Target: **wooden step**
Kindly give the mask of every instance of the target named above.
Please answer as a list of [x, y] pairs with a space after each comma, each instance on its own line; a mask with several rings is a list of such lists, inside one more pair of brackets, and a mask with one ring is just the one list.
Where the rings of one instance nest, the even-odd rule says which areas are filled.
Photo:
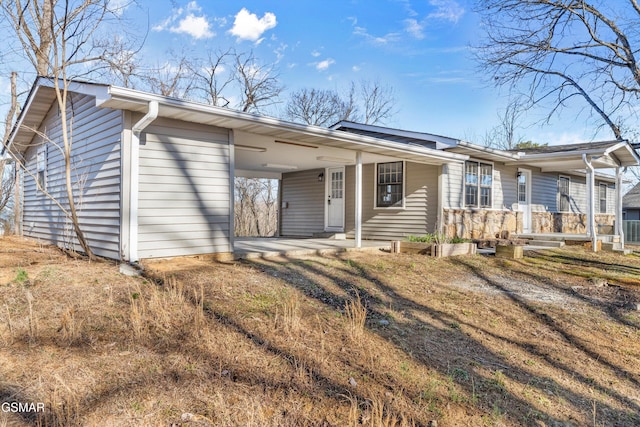
[[552, 247], [558, 248], [559, 247], [563, 247], [565, 246], [565, 242], [560, 240], [537, 240], [533, 239], [528, 241], [530, 246]]

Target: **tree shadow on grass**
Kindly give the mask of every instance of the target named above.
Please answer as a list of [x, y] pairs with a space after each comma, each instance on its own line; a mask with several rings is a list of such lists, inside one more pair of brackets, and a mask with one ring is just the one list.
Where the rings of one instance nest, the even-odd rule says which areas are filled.
[[[566, 388], [552, 379], [544, 377], [537, 377], [511, 364], [504, 358], [477, 341], [470, 338], [457, 327], [449, 328], [443, 325], [463, 325], [470, 328], [478, 328], [463, 319], [423, 305], [400, 295], [382, 279], [371, 276], [364, 267], [349, 259], [345, 261], [343, 256], [343, 262], [348, 262], [347, 275], [352, 275], [350, 280], [328, 271], [318, 264], [297, 262], [288, 258], [285, 262], [270, 260], [253, 261], [248, 264], [261, 268], [265, 273], [298, 278], [288, 282], [309, 297], [329, 305], [335, 309], [341, 309], [346, 299], [327, 289], [319, 279], [327, 279], [343, 288], [348, 287], [358, 287], [360, 295], [367, 304], [369, 312], [374, 318], [381, 318], [385, 316], [381, 309], [382, 301], [357, 283], [364, 280], [391, 299], [394, 307], [404, 309], [408, 320], [404, 327], [408, 330], [427, 331], [422, 345], [407, 346], [407, 342], [396, 335], [385, 330], [371, 327], [369, 329], [389, 341], [429, 367], [434, 368], [445, 376], [451, 376], [451, 368], [450, 359], [442, 360], [442, 353], [447, 354], [451, 357], [471, 361], [470, 366], [475, 363], [485, 366], [500, 367], [508, 371], [504, 374], [525, 387], [536, 388], [543, 394], [549, 386], [560, 392], [580, 412], [587, 412], [584, 402], [589, 398]], [[495, 407], [498, 402], [514, 421], [530, 420], [532, 413], [542, 413], [546, 421], [559, 421], [549, 414], [501, 388], [497, 390], [490, 390], [496, 383], [490, 379], [486, 381], [486, 395], [479, 398], [480, 406], [487, 410]], [[632, 411], [636, 411], [640, 409], [636, 403], [608, 388], [602, 386], [602, 391], [613, 396]], [[600, 405], [616, 418], [625, 421], [629, 415], [600, 401]], [[474, 384], [459, 378], [453, 378], [471, 395], [478, 397]], [[423, 321], [412, 315], [410, 311], [419, 311], [435, 321], [432, 323]], [[555, 367], [571, 375], [580, 375], [570, 367], [555, 363]], [[532, 351], [526, 343], [511, 342], [527, 351]], [[585, 377], [577, 376], [586, 383], [590, 380]], [[539, 350], [539, 355], [545, 359], [543, 350]], [[338, 269], [345, 274], [345, 268]], [[494, 335], [498, 340], [504, 338]], [[436, 352], [432, 347], [438, 347]]]

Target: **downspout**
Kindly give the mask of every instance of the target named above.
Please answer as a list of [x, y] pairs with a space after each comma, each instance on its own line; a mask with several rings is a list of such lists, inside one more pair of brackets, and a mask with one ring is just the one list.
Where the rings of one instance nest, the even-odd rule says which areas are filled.
[[625, 245], [624, 224], [622, 220], [623, 216], [622, 211], [622, 188], [623, 174], [626, 172], [627, 168], [622, 168], [618, 167], [616, 170], [616, 204], [615, 219], [616, 233], [619, 237], [620, 241], [620, 249], [624, 250]]
[[582, 154], [582, 158], [585, 164], [588, 171], [588, 181], [587, 185], [588, 191], [588, 198], [587, 202], [588, 214], [588, 228], [590, 236], [591, 236], [593, 252], [597, 252], [597, 239], [595, 223], [594, 195], [595, 179], [595, 170], [591, 163], [587, 158], [586, 154]]
[[148, 105], [148, 112], [136, 123], [132, 127], [131, 149], [130, 160], [130, 189], [129, 212], [129, 247], [128, 262], [138, 262], [138, 218], [139, 196], [139, 166], [140, 136], [143, 130], [153, 122], [158, 117], [159, 105], [157, 101], [150, 101]]

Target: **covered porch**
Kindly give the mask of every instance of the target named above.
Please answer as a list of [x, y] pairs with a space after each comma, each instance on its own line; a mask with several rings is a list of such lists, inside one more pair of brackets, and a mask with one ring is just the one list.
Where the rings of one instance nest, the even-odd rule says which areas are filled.
[[[604, 141], [604, 142], [538, 147], [519, 153], [518, 166], [536, 168], [543, 173], [552, 172], [562, 178], [562, 174], [576, 173], [586, 177], [586, 216], [585, 233], [569, 233], [559, 232], [553, 233], [541, 232], [533, 233], [529, 232], [519, 233], [518, 237], [550, 242], [559, 241], [569, 244], [573, 242], [588, 241], [595, 252], [600, 245], [607, 244], [616, 249], [624, 250], [624, 233], [622, 209], [622, 193], [623, 175], [627, 167], [638, 165], [640, 159], [627, 141]], [[598, 223], [598, 216], [604, 213], [595, 180], [615, 182], [615, 205], [613, 226], [608, 226]], [[578, 215], [581, 213], [561, 209], [565, 189], [561, 188], [559, 178], [558, 187], [558, 206], [556, 215]], [[524, 215], [529, 218], [537, 212], [529, 212]], [[518, 173], [519, 181], [522, 174]]]
[[[445, 164], [455, 162], [462, 163], [468, 156], [443, 151], [415, 144], [400, 143], [346, 132], [280, 122], [278, 127], [240, 122], [234, 123], [231, 139], [233, 150], [233, 177], [274, 179], [279, 181], [278, 220], [278, 239], [233, 237], [233, 252], [237, 254], [283, 252], [298, 250], [314, 250], [376, 247], [388, 247], [389, 240], [368, 233], [367, 228], [372, 229], [383, 223], [388, 228], [391, 222], [401, 223], [401, 214], [389, 221], [389, 213], [395, 209], [379, 209], [374, 206], [374, 165], [395, 162], [402, 162], [404, 175], [402, 206], [395, 208], [396, 213], [424, 217], [432, 212], [433, 224], [414, 234], [423, 234], [437, 227], [438, 197], [438, 169]], [[417, 176], [416, 171], [421, 168], [432, 170], [432, 206], [428, 213], [423, 209], [418, 216], [410, 212], [417, 208], [411, 204], [412, 193], [418, 185], [405, 175]], [[347, 235], [349, 240], [316, 239], [332, 233]], [[395, 238], [402, 238], [403, 234], [396, 234]], [[371, 219], [372, 211], [378, 218]], [[405, 199], [410, 201], [405, 207]]]

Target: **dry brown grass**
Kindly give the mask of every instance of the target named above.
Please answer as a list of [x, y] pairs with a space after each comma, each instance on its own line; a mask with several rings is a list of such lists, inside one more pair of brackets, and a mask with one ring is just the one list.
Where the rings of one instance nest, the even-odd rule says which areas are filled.
[[[311, 425], [348, 426], [412, 426], [438, 421], [438, 426], [528, 425], [631, 426], [640, 424], [640, 314], [623, 306], [640, 293], [632, 283], [640, 273], [639, 258], [604, 254], [594, 255], [579, 249], [543, 252], [516, 262], [478, 256], [454, 259], [433, 259], [419, 256], [361, 253], [299, 259], [273, 259], [236, 263], [220, 263], [194, 258], [147, 262], [149, 278], [133, 278], [120, 275], [115, 265], [70, 259], [54, 249], [16, 239], [1, 239], [0, 244], [0, 395], [2, 401], [45, 402], [45, 414], [0, 414], [0, 425], [107, 426], [205, 425], [226, 426], [288, 426]], [[604, 277], [611, 286], [595, 289], [589, 278]], [[546, 299], [530, 298], [543, 288]]]

